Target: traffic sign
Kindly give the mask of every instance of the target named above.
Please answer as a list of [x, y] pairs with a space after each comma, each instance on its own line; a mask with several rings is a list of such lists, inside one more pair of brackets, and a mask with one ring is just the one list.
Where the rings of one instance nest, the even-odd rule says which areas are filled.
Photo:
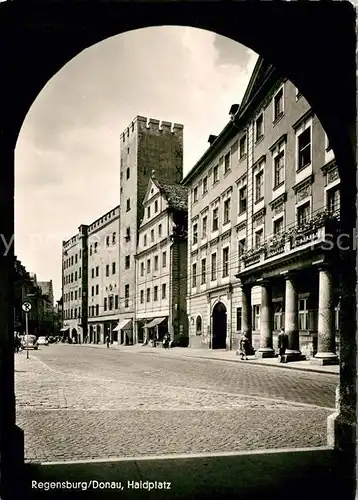
[[27, 312], [31, 311], [32, 306], [30, 302], [24, 302], [22, 305], [22, 307], [23, 311]]

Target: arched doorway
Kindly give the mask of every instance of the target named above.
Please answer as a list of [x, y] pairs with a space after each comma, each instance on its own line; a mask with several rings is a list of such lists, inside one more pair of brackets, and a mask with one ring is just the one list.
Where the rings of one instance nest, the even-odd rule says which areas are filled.
[[212, 314], [212, 349], [226, 349], [227, 324], [227, 311], [225, 306], [222, 302], [218, 302], [214, 307]]
[[198, 316], [196, 320], [196, 335], [201, 335], [202, 333], [202, 320], [201, 316]]

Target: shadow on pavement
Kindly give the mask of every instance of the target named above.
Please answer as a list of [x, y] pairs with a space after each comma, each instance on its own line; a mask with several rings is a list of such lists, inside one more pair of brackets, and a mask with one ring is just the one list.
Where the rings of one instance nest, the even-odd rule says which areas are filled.
[[[67, 464], [30, 464], [25, 467], [24, 489], [20, 492], [22, 498], [37, 500], [42, 497], [48, 500], [70, 498], [83, 499], [184, 499], [203, 500], [209, 498], [235, 498], [241, 500], [256, 500], [274, 498], [278, 500], [288, 500], [329, 498], [350, 499], [355, 498], [355, 473], [354, 460], [336, 451], [324, 450], [296, 451], [214, 457], [131, 460], [114, 462]], [[95, 490], [86, 490], [59, 488], [46, 491], [30, 487], [33, 481], [50, 482], [86, 482], [88, 485], [91, 480], [97, 481]], [[165, 483], [162, 489], [138, 489], [126, 487], [128, 481]], [[123, 484], [124, 490], [101, 488], [100, 483], [105, 481]]]

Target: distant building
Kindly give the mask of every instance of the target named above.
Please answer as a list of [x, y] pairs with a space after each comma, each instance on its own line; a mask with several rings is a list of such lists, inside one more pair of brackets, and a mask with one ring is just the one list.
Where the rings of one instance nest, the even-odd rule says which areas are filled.
[[47, 296], [48, 298], [48, 302], [49, 306], [54, 307], [54, 303], [53, 286], [52, 280], [48, 281], [39, 281], [38, 284], [42, 291], [42, 294]]
[[85, 225], [80, 225], [78, 233], [67, 241], [64, 241], [62, 247], [62, 287], [63, 309], [63, 320], [62, 333], [64, 337], [71, 337], [74, 341], [82, 342], [87, 336], [87, 309], [88, 297], [87, 293], [88, 279], [87, 275], [88, 269], [87, 238], [87, 233], [88, 227]]
[[339, 307], [338, 280], [333, 262], [335, 252], [323, 244], [329, 236], [336, 234], [339, 215], [340, 180], [336, 163], [322, 126], [307, 102], [291, 82], [280, 77], [272, 66], [259, 58], [240, 107], [232, 112], [232, 118], [220, 134], [211, 141], [209, 148], [182, 182], [189, 190], [189, 218], [188, 263], [191, 278], [188, 288], [188, 313], [190, 317], [190, 345], [211, 348], [237, 349], [240, 332], [247, 331], [260, 357], [273, 356], [278, 332], [283, 326], [290, 337], [288, 354], [291, 359], [302, 359], [302, 355], [313, 357], [320, 363], [337, 363], [336, 349]]
[[[154, 338], [161, 341], [164, 334], [169, 332], [172, 339], [178, 344], [188, 345], [188, 330], [186, 310], [187, 266], [187, 189], [177, 184], [167, 184], [159, 181], [153, 174], [149, 181], [143, 203], [143, 216], [138, 233], [138, 244], [136, 257], [136, 293], [135, 328], [135, 342], [141, 342]], [[126, 261], [125, 266], [130, 264]]]
[[49, 335], [53, 333], [54, 325], [54, 304], [53, 285], [52, 280], [48, 281], [39, 281], [38, 285], [42, 292], [43, 302], [43, 319], [44, 327], [46, 324], [46, 334]]
[[36, 274], [28, 272], [23, 264], [15, 256], [14, 265], [14, 331], [20, 334], [24, 334], [26, 328], [25, 313], [22, 308], [24, 302], [30, 302], [32, 307], [28, 314], [28, 333], [33, 334], [37, 336], [50, 334], [53, 326], [53, 319], [52, 314], [48, 315], [49, 307], [49, 301], [48, 296], [43, 294], [42, 290], [38, 283]]
[[59, 335], [62, 327], [63, 321], [63, 298], [61, 297], [58, 301], [57, 299], [54, 309], [54, 327], [53, 331], [54, 335]]

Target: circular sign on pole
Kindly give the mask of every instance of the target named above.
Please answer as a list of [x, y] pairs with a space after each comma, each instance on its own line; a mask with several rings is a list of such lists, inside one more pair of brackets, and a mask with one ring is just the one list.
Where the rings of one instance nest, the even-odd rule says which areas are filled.
[[22, 305], [22, 307], [23, 311], [28, 312], [30, 311], [32, 307], [30, 302], [24, 302]]

